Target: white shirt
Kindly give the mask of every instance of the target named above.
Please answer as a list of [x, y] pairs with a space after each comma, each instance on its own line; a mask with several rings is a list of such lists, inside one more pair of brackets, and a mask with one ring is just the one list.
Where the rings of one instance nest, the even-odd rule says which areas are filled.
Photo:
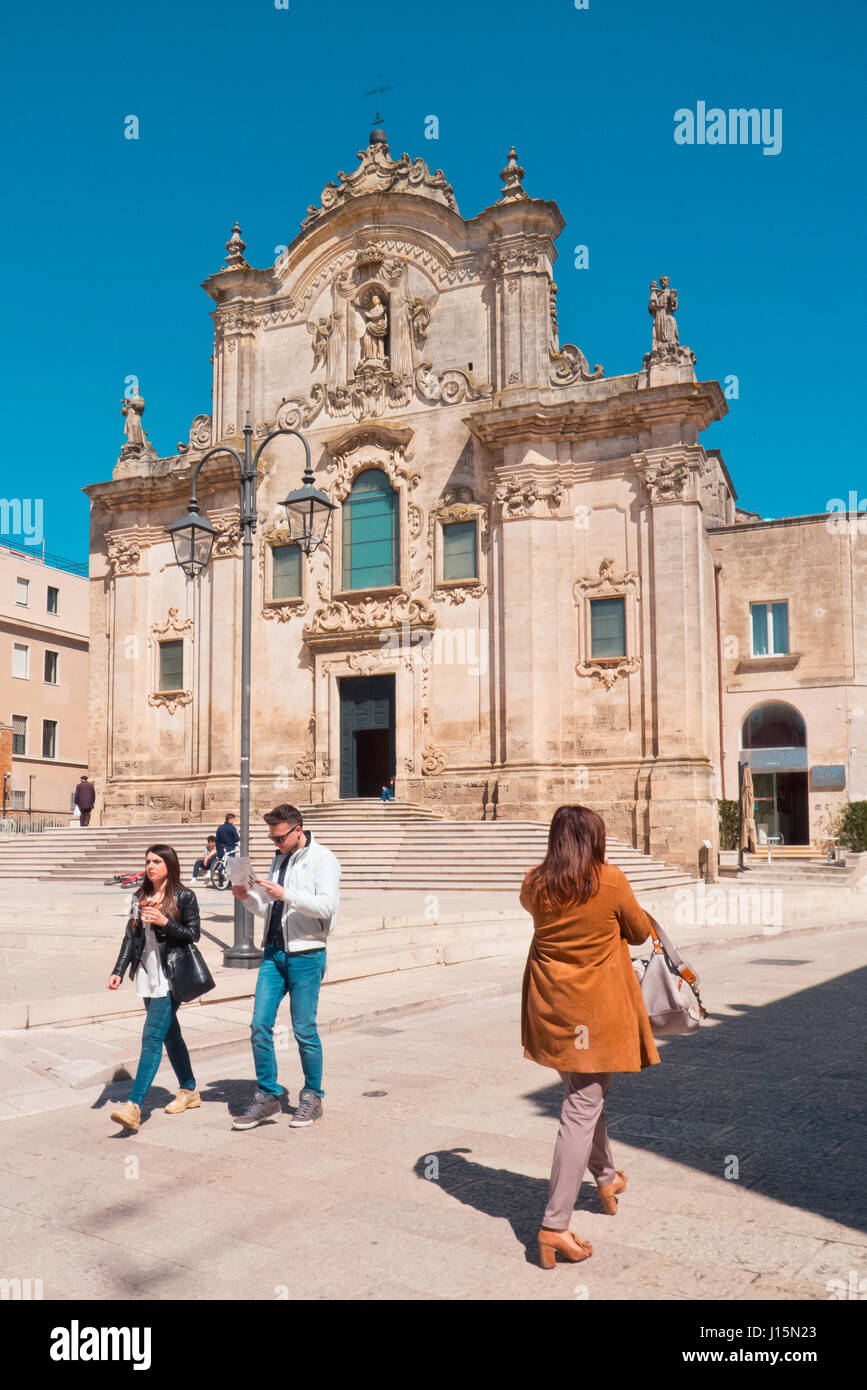
[[[284, 879], [284, 905], [281, 923], [286, 950], [291, 953], [324, 947], [337, 921], [341, 868], [336, 856], [306, 831], [309, 841], [289, 856]], [[275, 854], [269, 877], [275, 883], [278, 879], [281, 865], [287, 858], [282, 854]], [[263, 946], [267, 941], [273, 900], [264, 909]], [[257, 915], [263, 915], [262, 910], [252, 895], [245, 903]]]
[[163, 968], [154, 931], [151, 925], [140, 921], [139, 925], [145, 928], [145, 942], [139, 967], [136, 974], [136, 993], [141, 998], [156, 998], [165, 997], [169, 991], [169, 984]]

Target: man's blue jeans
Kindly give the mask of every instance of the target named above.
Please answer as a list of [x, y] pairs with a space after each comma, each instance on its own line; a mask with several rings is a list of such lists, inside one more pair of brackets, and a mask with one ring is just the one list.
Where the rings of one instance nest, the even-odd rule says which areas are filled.
[[279, 1007], [285, 995], [289, 993], [291, 1023], [299, 1051], [304, 1077], [304, 1087], [323, 1097], [322, 1080], [323, 1054], [317, 1027], [317, 1011], [320, 986], [326, 967], [326, 949], [319, 949], [288, 953], [269, 944], [265, 947], [264, 958], [259, 968], [251, 1027], [252, 1046], [258, 1086], [265, 1093], [279, 1097], [282, 1093], [273, 1041], [273, 1029]]
[[154, 1081], [161, 1062], [164, 1043], [180, 1089], [196, 1090], [189, 1054], [183, 1038], [177, 1016], [178, 1006], [170, 994], [162, 997], [144, 999], [146, 1013], [139, 1064], [129, 1099], [140, 1107], [147, 1091]]

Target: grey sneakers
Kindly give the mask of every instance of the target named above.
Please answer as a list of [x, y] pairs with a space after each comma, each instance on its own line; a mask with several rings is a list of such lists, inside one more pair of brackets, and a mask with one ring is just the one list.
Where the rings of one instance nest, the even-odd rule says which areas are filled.
[[257, 1089], [252, 1100], [244, 1112], [233, 1119], [233, 1129], [238, 1130], [250, 1129], [267, 1119], [281, 1112], [281, 1102], [280, 1098], [265, 1093]]
[[303, 1127], [311, 1125], [314, 1121], [321, 1117], [323, 1112], [322, 1100], [314, 1091], [307, 1089], [302, 1089], [299, 1096], [299, 1102], [290, 1120], [290, 1127]]

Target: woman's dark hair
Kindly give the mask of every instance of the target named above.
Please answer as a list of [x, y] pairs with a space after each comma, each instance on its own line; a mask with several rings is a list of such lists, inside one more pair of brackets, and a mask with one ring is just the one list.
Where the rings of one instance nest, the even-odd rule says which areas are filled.
[[538, 907], [544, 910], [563, 910], [570, 904], [583, 904], [599, 890], [599, 866], [605, 861], [606, 839], [605, 822], [594, 810], [578, 805], [566, 805], [557, 809], [550, 825], [546, 858], [527, 875], [526, 888]]
[[[156, 844], [148, 847], [145, 854], [154, 854], [163, 859], [167, 868], [167, 876], [163, 907], [166, 916], [177, 917], [176, 892], [182, 887], [180, 865], [176, 851], [170, 845]], [[155, 891], [145, 868], [144, 882], [135, 894], [141, 902]]]

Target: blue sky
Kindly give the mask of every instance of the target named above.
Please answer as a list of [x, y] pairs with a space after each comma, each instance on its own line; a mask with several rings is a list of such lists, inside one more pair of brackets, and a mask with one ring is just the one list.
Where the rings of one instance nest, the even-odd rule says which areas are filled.
[[[88, 552], [88, 505], [81, 486], [109, 478], [123, 439], [120, 403], [127, 375], [138, 376], [147, 405], [143, 423], [160, 454], [172, 454], [197, 413], [210, 411], [211, 304], [199, 283], [222, 264], [226, 237], [238, 217], [252, 264], [270, 264], [328, 180], [354, 168], [380, 99], [393, 155], [408, 151], [443, 169], [467, 218], [496, 199], [508, 147], [515, 142], [530, 195], [557, 201], [566, 220], [556, 270], [561, 341], [573, 341], [609, 375], [637, 370], [649, 345], [648, 282], [668, 273], [680, 296], [680, 340], [695, 349], [700, 379], [737, 377], [739, 397], [703, 441], [722, 450], [743, 505], [769, 516], [822, 511], [831, 497], [867, 493], [863, 462], [864, 8], [853, 0], [730, 0], [725, 4], [593, 0], [581, 11], [572, 0], [539, 0], [534, 4], [322, 4], [311, 0], [181, 3], [59, 5], [8, 11], [2, 25], [6, 276], [3, 498], [42, 496], [47, 550], [80, 561]], [[782, 109], [782, 150], [770, 156], [754, 145], [675, 145], [674, 112], [706, 106]], [[140, 140], [124, 140], [124, 117], [140, 120]], [[589, 246], [589, 269], [575, 269], [573, 247]], [[425, 140], [425, 117], [439, 119], [439, 140]], [[391, 88], [379, 98], [364, 94], [382, 82]]]

